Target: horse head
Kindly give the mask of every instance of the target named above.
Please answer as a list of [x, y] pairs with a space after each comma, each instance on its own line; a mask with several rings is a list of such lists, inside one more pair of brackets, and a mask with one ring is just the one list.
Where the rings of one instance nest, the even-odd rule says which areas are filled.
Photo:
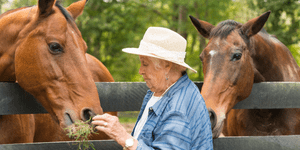
[[81, 34], [74, 21], [82, 12], [87, 0], [78, 1], [65, 8], [60, 5], [54, 0], [38, 0], [38, 6], [24, 8], [7, 15], [15, 19], [8, 20], [11, 28], [14, 28], [9, 37], [16, 36], [10, 47], [15, 48], [15, 71], [16, 79], [22, 88], [33, 95], [45, 108], [49, 112], [56, 122], [58, 122], [62, 128], [66, 127], [72, 124], [77, 120], [81, 120], [86, 121], [96, 114], [102, 114], [103, 111], [100, 105], [97, 89], [93, 80], [91, 73], [88, 68], [85, 55], [87, 46], [81, 35]]
[[200, 55], [203, 66], [204, 82], [201, 93], [206, 103], [207, 108], [208, 108], [211, 120], [213, 136], [215, 138], [219, 137], [220, 133], [221, 133], [226, 115], [238, 102], [246, 98], [250, 95], [253, 85], [254, 79], [260, 77], [253, 62], [252, 56], [254, 52], [252, 46], [250, 43], [251, 38], [257, 34], [263, 27], [269, 16], [270, 12], [266, 12], [260, 16], [250, 20], [244, 24], [239, 23], [232, 20], [227, 20], [220, 23], [215, 27], [209, 23], [190, 16], [191, 21], [200, 34], [204, 37], [210, 39], [207, 45]]

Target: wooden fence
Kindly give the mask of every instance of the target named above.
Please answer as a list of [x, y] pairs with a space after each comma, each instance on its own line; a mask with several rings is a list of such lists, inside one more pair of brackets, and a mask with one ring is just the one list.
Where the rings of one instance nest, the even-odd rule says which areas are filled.
[[[300, 108], [300, 82], [266, 82], [262, 83], [254, 84], [251, 94], [248, 98], [235, 105], [234, 109], [269, 109], [292, 108]], [[104, 111], [139, 111], [144, 97], [148, 88], [144, 82], [120, 82], [110, 83], [100, 82], [95, 84], [97, 85], [99, 96], [101, 99], [101, 105]], [[234, 149], [243, 150], [300, 150], [300, 135], [290, 135], [288, 136], [251, 136], [229, 137], [219, 138], [214, 140], [214, 150], [230, 150]], [[16, 83], [0, 83], [0, 115], [20, 114], [24, 114], [47, 113], [47, 111], [35, 100], [33, 96], [26, 92]], [[33, 150], [37, 149], [50, 150], [55, 149], [63, 150], [78, 149], [77, 145], [74, 145], [75, 142], [70, 141], [68, 142], [53, 142], [37, 143], [15, 144], [4, 144], [0, 145], [0, 150]], [[92, 142], [97, 150], [114, 150], [121, 149], [123, 148], [114, 141], [110, 140], [100, 141], [96, 140]], [[203, 83], [199, 82], [194, 83], [201, 89]]]

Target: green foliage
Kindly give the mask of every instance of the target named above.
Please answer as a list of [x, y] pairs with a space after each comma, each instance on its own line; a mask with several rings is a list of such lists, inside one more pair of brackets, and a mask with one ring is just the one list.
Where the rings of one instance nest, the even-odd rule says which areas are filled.
[[300, 1], [298, 0], [248, 0], [248, 2], [252, 6], [251, 8], [259, 10], [260, 13], [265, 12], [269, 10], [271, 10], [271, 14], [269, 18], [265, 27], [269, 33], [270, 33], [276, 36], [280, 41], [286, 45], [290, 45], [299, 43], [300, 37], [300, 29], [299, 31], [300, 23]]
[[[188, 40], [186, 63], [197, 70], [197, 74], [188, 71], [189, 77], [194, 81], [199, 81], [203, 80], [202, 65], [199, 58], [200, 54], [207, 44], [207, 39], [202, 38], [193, 26], [188, 16], [190, 15], [215, 25], [224, 20], [230, 19], [243, 23], [269, 10], [273, 11], [272, 12], [265, 26], [266, 29], [269, 33], [277, 36], [279, 40], [289, 47], [294, 56], [298, 54], [299, 48], [295, 48], [291, 45], [299, 44], [300, 34], [300, 4], [299, 0], [224, 0], [220, 1], [212, 0], [191, 0], [187, 1], [181, 0], [89, 0], [82, 15], [76, 21], [84, 39], [88, 46], [88, 53], [98, 58], [109, 70], [116, 81], [143, 81], [142, 76], [138, 74], [140, 64], [138, 56], [129, 54], [122, 52], [122, 48], [133, 47], [137, 48], [147, 28], [151, 26], [159, 26], [169, 28], [179, 33]], [[14, 0], [13, 4], [11, 9], [22, 6], [36, 5], [37, 0]], [[79, 0], [61, 0], [64, 7], [66, 7]]]
[[139, 111], [126, 111], [124, 112], [118, 112], [118, 116], [120, 123], [135, 123], [137, 120], [138, 114], [139, 116]]
[[37, 5], [37, 0], [13, 0], [13, 1], [11, 5], [12, 9], [26, 6], [30, 6]]
[[299, 52], [300, 48], [300, 43], [296, 44], [293, 44], [288, 46], [288, 47], [296, 61], [296, 63], [297, 61], [299, 66], [300, 58], [300, 50]]
[[135, 117], [119, 117], [120, 124], [121, 123], [135, 123], [137, 120], [137, 118]]
[[0, 0], [0, 12], [2, 12], [2, 6], [8, 2], [8, 0]]
[[90, 118], [90, 119], [84, 122], [84, 121], [79, 120], [75, 122], [75, 123], [68, 127], [63, 130], [67, 131], [67, 136], [68, 134], [69, 138], [74, 139], [77, 141], [75, 142], [79, 142], [78, 145], [78, 149], [81, 150], [83, 148], [84, 150], [89, 149], [90, 146], [95, 150], [93, 143], [90, 143], [88, 140], [88, 138], [92, 133], [97, 134], [99, 133], [94, 132], [93, 128], [94, 127], [88, 124], [90, 122], [92, 118]]
[[[199, 71], [199, 74], [193, 74], [190, 70], [188, 73], [192, 80], [203, 80], [203, 75], [201, 69], [201, 64], [199, 56], [204, 46], [200, 47], [198, 33], [190, 22], [188, 15], [194, 15], [198, 12], [200, 16], [207, 14], [206, 19], [211, 20], [212, 23], [216, 23], [221, 19], [226, 19], [230, 11], [227, 7], [232, 3], [231, 0], [227, 0], [217, 3], [208, 0], [204, 1], [194, 0], [187, 1], [169, 0], [117, 0], [104, 1], [89, 1], [82, 16], [78, 18], [77, 23], [88, 46], [89, 46], [88, 53], [92, 54], [102, 61], [107, 67], [116, 81], [143, 81], [142, 77], [138, 74], [139, 66], [140, 66], [138, 56], [128, 54], [121, 52], [122, 48], [131, 47], [138, 47], [144, 33], [149, 26], [159, 26], [166, 27], [178, 32], [186, 38], [189, 37], [192, 42], [187, 49], [186, 62]], [[209, 7], [201, 7], [203, 5], [207, 5]], [[199, 7], [195, 8], [195, 4]]]

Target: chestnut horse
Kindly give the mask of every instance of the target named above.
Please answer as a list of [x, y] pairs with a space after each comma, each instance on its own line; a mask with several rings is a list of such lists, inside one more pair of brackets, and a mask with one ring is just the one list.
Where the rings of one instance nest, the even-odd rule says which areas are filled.
[[242, 24], [232, 20], [227, 20], [220, 23], [215, 27], [209, 23], [190, 16], [191, 21], [201, 35], [210, 40], [200, 56], [203, 66], [204, 82], [201, 93], [205, 101], [211, 117], [213, 137], [218, 138], [222, 131], [225, 136], [246, 136], [283, 135], [300, 134], [300, 109], [232, 109], [234, 105], [248, 97], [250, 94], [254, 83], [266, 81], [288, 81], [295, 82], [300, 81], [300, 69], [297, 64], [288, 48], [273, 36], [268, 34], [263, 27], [269, 16], [270, 12], [266, 12], [260, 16], [252, 19], [246, 23]]
[[[38, 6], [17, 8], [0, 15], [0, 82], [14, 82], [18, 81], [19, 85], [26, 91], [32, 94], [44, 107], [48, 111], [56, 125], [61, 129], [73, 124], [77, 120], [81, 120], [85, 121], [96, 114], [102, 114], [103, 112], [100, 103], [97, 90], [87, 61], [94, 58], [86, 56], [87, 47], [74, 21], [82, 12], [86, 2], [86, 0], [79, 1], [74, 3], [65, 9], [54, 0], [38, 0]], [[48, 127], [41, 130], [41, 126], [46, 125], [47, 121], [50, 117], [39, 117], [44, 115], [26, 115], [4, 115], [0, 116], [0, 144], [5, 143], [19, 143], [32, 142], [35, 138], [36, 134], [53, 134], [57, 129], [50, 130]]]
[[[34, 133], [33, 142], [42, 142], [61, 141], [67, 141], [71, 140], [69, 138], [61, 127], [53, 120], [49, 114], [35, 114], [34, 116], [35, 122], [35, 126]], [[98, 59], [91, 55], [86, 53], [86, 56], [88, 67], [91, 72], [94, 82], [114, 82], [114, 80], [107, 68]], [[88, 138], [91, 140], [99, 140], [110, 139], [107, 135], [98, 131], [97, 134], [91, 134], [93, 135]], [[117, 112], [104, 112], [107, 113], [117, 116]]]

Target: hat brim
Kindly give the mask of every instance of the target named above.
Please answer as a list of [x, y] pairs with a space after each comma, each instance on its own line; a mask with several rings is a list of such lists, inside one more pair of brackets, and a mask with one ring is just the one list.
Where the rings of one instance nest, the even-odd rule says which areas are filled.
[[144, 52], [140, 50], [138, 49], [140, 48], [126, 48], [122, 49], [122, 51], [127, 53], [146, 56], [157, 58], [164, 60], [166, 60], [177, 64], [187, 68], [194, 72], [195, 73], [197, 73], [197, 71], [189, 66], [189, 65], [184, 62], [177, 62], [173, 60], [169, 60], [163, 57], [160, 57], [160, 56], [149, 53]]

